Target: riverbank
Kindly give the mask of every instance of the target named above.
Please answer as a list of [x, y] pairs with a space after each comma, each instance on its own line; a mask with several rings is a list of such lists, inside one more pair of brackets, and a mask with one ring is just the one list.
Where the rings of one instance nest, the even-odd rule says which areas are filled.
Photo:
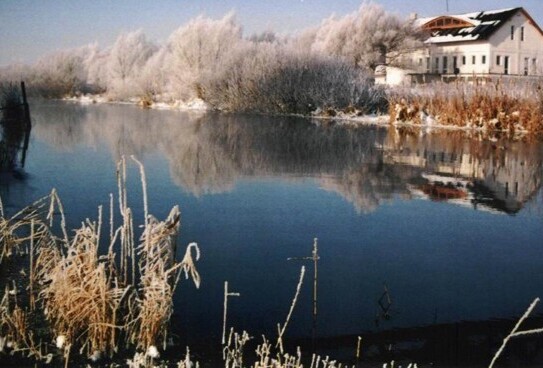
[[[516, 140], [532, 137], [538, 139], [543, 138], [543, 94], [538, 84], [526, 84], [518, 82], [505, 84], [498, 81], [484, 84], [452, 83], [440, 83], [410, 87], [397, 87], [386, 90], [388, 109], [382, 113], [367, 113], [354, 107], [349, 107], [344, 109], [328, 108], [324, 109], [318, 108], [308, 114], [267, 112], [254, 111], [252, 113], [276, 116], [295, 116], [309, 118], [318, 124], [332, 123], [348, 126], [371, 125], [386, 126], [390, 125], [400, 128], [414, 128], [424, 134], [437, 130], [463, 131], [481, 140], [495, 141], [503, 137]], [[232, 111], [218, 109], [200, 98], [194, 98], [186, 101], [174, 100], [170, 102], [154, 101], [135, 97], [127, 100], [113, 100], [104, 95], [83, 95], [75, 97], [66, 97], [62, 100], [83, 104], [107, 103], [136, 105], [145, 108], [163, 110], [208, 112], [217, 111], [228, 113], [236, 113]]]

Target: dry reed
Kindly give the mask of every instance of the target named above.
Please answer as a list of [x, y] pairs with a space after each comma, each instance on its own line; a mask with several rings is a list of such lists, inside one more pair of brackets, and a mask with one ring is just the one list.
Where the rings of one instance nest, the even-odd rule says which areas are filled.
[[232, 296], [236, 296], [239, 297], [241, 293], [233, 292], [229, 292], [228, 286], [228, 282], [226, 281], [225, 280], [224, 287], [224, 292], [223, 313], [223, 325], [222, 340], [222, 344], [224, 347], [226, 340], [225, 341], [226, 335], [226, 328], [227, 314], [228, 298]]
[[29, 313], [18, 305], [16, 295], [7, 288], [0, 302], [0, 352], [4, 352], [5, 347], [11, 349], [10, 353], [13, 354], [18, 352], [30, 357], [49, 363], [53, 356], [45, 353], [41, 344], [36, 344], [33, 331], [29, 322]]
[[[306, 268], [302, 266], [295, 294], [285, 321], [283, 325], [278, 324], [278, 336], [275, 348], [265, 336], [262, 336], [263, 342], [256, 347], [256, 360], [250, 365], [244, 364], [244, 351], [248, 342], [253, 338], [246, 331], [237, 334], [232, 327], [227, 339], [223, 341], [223, 359], [225, 368], [240, 368], [246, 366], [257, 368], [303, 368], [302, 355], [300, 348], [298, 347], [295, 354], [290, 354], [285, 352], [283, 346], [283, 338], [297, 301], [302, 286]], [[323, 357], [313, 354], [309, 368], [340, 368], [344, 365], [327, 357]], [[225, 281], [224, 298], [224, 306], [223, 335], [226, 324], [226, 312], [228, 296], [239, 296], [239, 293], [232, 293], [228, 291], [228, 283]], [[312, 260], [317, 257], [316, 238], [315, 240]]]
[[[7, 219], [2, 210], [0, 214], [0, 265], [4, 259], [12, 256], [13, 254], [23, 252], [24, 246], [28, 245], [32, 236], [35, 240], [51, 234], [45, 220], [44, 220], [51, 208], [51, 202], [57, 199], [55, 190], [49, 195], [41, 198], [30, 205], [22, 209]], [[31, 228], [35, 228], [35, 234], [31, 234]]]
[[287, 327], [290, 320], [297, 301], [298, 297], [299, 296], [305, 273], [305, 266], [302, 266], [300, 274], [299, 281], [297, 285], [296, 291], [287, 316], [285, 322], [282, 326], [278, 323], [278, 336], [276, 346], [279, 347], [281, 354], [283, 354], [283, 341], [282, 339]]
[[397, 89], [389, 92], [389, 111], [392, 122], [406, 122], [425, 125], [438, 125], [442, 126], [481, 130], [493, 134], [501, 133], [513, 137], [528, 135], [539, 137], [543, 137], [543, 93], [542, 86], [535, 82], [516, 82], [512, 81], [504, 82], [499, 80], [494, 82], [478, 83], [457, 82], [453, 83], [440, 83], [429, 85], [423, 85], [408, 89]]
[[[104, 354], [113, 356], [123, 344], [136, 347], [147, 361], [159, 355], [157, 347], [162, 342], [165, 350], [168, 324], [173, 311], [173, 295], [182, 273], [199, 287], [201, 280], [194, 263], [200, 258], [200, 251], [196, 243], [189, 244], [181, 262], [175, 260], [175, 249], [180, 223], [180, 210], [174, 206], [165, 221], [160, 221], [148, 213], [147, 193], [144, 167], [137, 159], [133, 159], [139, 167], [142, 181], [144, 202], [144, 222], [140, 243], [136, 245], [132, 211], [128, 206], [126, 186], [126, 161], [124, 157], [118, 164], [118, 197], [122, 224], [115, 229], [114, 222], [113, 195], [110, 196], [109, 241], [106, 255], [100, 255], [103, 219], [102, 206], [98, 208], [98, 221], [86, 220], [69, 238], [62, 203], [54, 189], [50, 195], [39, 200], [7, 219], [0, 203], [0, 261], [20, 249], [30, 246], [29, 295], [31, 310], [39, 309], [48, 323], [55, 342], [67, 365], [73, 349], [95, 361]], [[25, 311], [17, 306], [11, 307], [9, 303], [10, 290], [6, 292], [0, 306], [1, 338], [7, 336], [31, 356], [44, 357], [35, 343], [34, 335]], [[56, 229], [62, 234], [59, 238], [53, 234]], [[60, 214], [59, 224], [53, 221]]]
[[505, 337], [501, 346], [494, 356], [488, 368], [492, 368], [499, 357], [505, 348], [510, 339], [514, 337], [530, 335], [543, 333], [543, 328], [529, 330], [519, 331], [518, 330], [523, 322], [529, 317], [533, 310], [539, 302], [541, 300], [537, 297], [531, 304], [516, 324], [510, 333]]

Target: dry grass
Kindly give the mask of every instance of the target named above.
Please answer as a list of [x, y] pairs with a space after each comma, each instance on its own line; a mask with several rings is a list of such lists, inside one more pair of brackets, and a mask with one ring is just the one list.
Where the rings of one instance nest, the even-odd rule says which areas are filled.
[[117, 325], [117, 313], [124, 295], [129, 291], [128, 287], [119, 285], [114, 275], [108, 273], [106, 269], [108, 263], [99, 261], [96, 227], [91, 224], [87, 224], [76, 231], [75, 235], [66, 250], [65, 255], [50, 254], [57, 262], [49, 263], [52, 267], [43, 273], [44, 277], [40, 281], [45, 285], [40, 294], [46, 314], [56, 337], [65, 336], [67, 350], [73, 344], [77, 344], [90, 355], [94, 352], [98, 351], [111, 354], [117, 347], [116, 333]]
[[521, 81], [512, 81], [504, 82], [499, 80], [494, 82], [478, 83], [457, 82], [453, 83], [440, 83], [429, 85], [423, 85], [410, 89], [399, 89], [392, 91], [389, 95], [391, 122], [412, 122], [416, 124], [426, 124], [433, 123], [440, 125], [471, 129], [478, 129], [490, 132], [501, 132], [513, 137], [520, 134], [527, 134], [543, 138], [543, 86], [537, 82]]
[[[123, 158], [118, 166], [119, 202], [122, 224], [115, 228], [113, 214], [113, 195], [110, 202], [109, 241], [106, 254], [100, 255], [100, 240], [104, 238], [102, 208], [99, 208], [98, 221], [86, 220], [69, 238], [62, 204], [55, 191], [9, 218], [5, 217], [0, 204], [0, 261], [23, 249], [30, 254], [29, 270], [22, 272], [28, 276], [28, 309], [10, 305], [10, 290], [6, 291], [1, 304], [1, 338], [10, 343], [13, 351], [23, 351], [42, 359], [41, 346], [34, 337], [33, 327], [28, 322], [28, 311], [40, 313], [47, 322], [51, 336], [67, 364], [72, 351], [77, 351], [84, 356], [94, 359], [103, 355], [113, 356], [122, 347], [135, 347], [146, 359], [158, 356], [158, 346], [166, 344], [168, 323], [173, 311], [173, 294], [182, 274], [193, 279], [196, 286], [200, 285], [200, 278], [194, 263], [200, 256], [199, 247], [194, 243], [189, 244], [183, 259], [179, 262], [175, 260], [176, 242], [180, 225], [180, 212], [177, 206], [173, 207], [168, 217], [163, 222], [148, 214], [147, 193], [143, 165], [134, 159], [141, 169], [145, 213], [142, 235], [138, 246], [135, 237], [132, 210], [128, 207], [126, 189], [126, 162]], [[61, 237], [54, 236], [54, 231], [59, 232]], [[61, 221], [53, 221], [59, 214]]]
[[28, 253], [27, 247], [33, 242], [41, 242], [46, 238], [51, 236], [47, 222], [47, 218], [53, 214], [55, 208], [54, 204], [58, 199], [56, 191], [52, 190], [51, 194], [38, 200], [9, 217], [4, 214], [3, 207], [0, 199], [0, 264], [6, 258], [18, 253], [24, 252]]

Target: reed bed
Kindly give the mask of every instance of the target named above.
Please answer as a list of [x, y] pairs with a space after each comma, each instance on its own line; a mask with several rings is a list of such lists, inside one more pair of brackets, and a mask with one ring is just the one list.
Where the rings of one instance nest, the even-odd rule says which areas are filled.
[[512, 137], [524, 135], [543, 137], [543, 83], [535, 81], [498, 81], [439, 83], [417, 86], [413, 88], [400, 88], [392, 90], [388, 93], [389, 103], [389, 110], [391, 122], [406, 122], [423, 125], [438, 125], [457, 128], [482, 130], [489, 133], [504, 133]]
[[[166, 348], [168, 324], [173, 311], [173, 294], [182, 275], [193, 280], [197, 288], [200, 284], [200, 276], [194, 265], [201, 255], [196, 243], [190, 243], [181, 262], [176, 260], [176, 241], [180, 226], [180, 210], [176, 205], [165, 220], [160, 221], [148, 213], [147, 192], [144, 169], [140, 162], [133, 159], [140, 168], [144, 198], [144, 223], [141, 237], [136, 240], [132, 212], [128, 205], [126, 190], [126, 161], [123, 157], [118, 166], [119, 211], [123, 221], [117, 228], [114, 223], [114, 198], [110, 195], [109, 243], [104, 254], [100, 242], [104, 237], [102, 206], [98, 212], [98, 219], [94, 221], [88, 219], [69, 237], [61, 200], [55, 191], [8, 218], [4, 214], [0, 202], [0, 262], [5, 261], [21, 250], [30, 255], [28, 263], [20, 273], [28, 284], [24, 289], [26, 295], [19, 299], [17, 292], [7, 288], [0, 305], [0, 345], [9, 349], [11, 353], [22, 352], [24, 356], [32, 356], [49, 361], [55, 357], [62, 357], [67, 367], [73, 351], [94, 361], [104, 356], [112, 357], [121, 350], [134, 348], [148, 363], [159, 356], [159, 346]], [[41, 341], [54, 341], [55, 355], [44, 353], [52, 345]], [[25, 300], [25, 307], [18, 304], [20, 299]], [[42, 331], [40, 337], [35, 331]]]

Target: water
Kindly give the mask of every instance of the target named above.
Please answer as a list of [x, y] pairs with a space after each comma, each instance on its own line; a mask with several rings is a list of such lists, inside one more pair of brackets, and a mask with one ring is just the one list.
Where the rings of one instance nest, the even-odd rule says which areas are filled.
[[[0, 194], [8, 211], [14, 211], [57, 188], [72, 228], [88, 217], [96, 218], [98, 204], [108, 208], [109, 193], [116, 192], [115, 164], [122, 155], [136, 155], [145, 165], [148, 180], [150, 212], [163, 219], [173, 205], [180, 204], [182, 214], [180, 245], [195, 241], [201, 246], [202, 258], [197, 265], [203, 279], [199, 291], [191, 283], [183, 280], [176, 294], [173, 327], [179, 341], [199, 349], [220, 348], [224, 280], [242, 296], [229, 299], [228, 325], [258, 336], [263, 333], [274, 339], [277, 323], [284, 323], [303, 264], [307, 269], [302, 291], [285, 339], [330, 338], [427, 326], [519, 317], [536, 296], [543, 296], [543, 189], [543, 144], [535, 142], [483, 141], [457, 133], [424, 132], [371, 126], [347, 127], [297, 118], [244, 115], [227, 115], [148, 110], [122, 105], [82, 105], [57, 102], [35, 102], [31, 107], [34, 125], [23, 180], [2, 176]], [[319, 241], [318, 314], [314, 331], [312, 311], [313, 262], [286, 258], [311, 256], [314, 237]], [[135, 165], [129, 171], [129, 203], [142, 221], [141, 185]], [[382, 297], [386, 286], [392, 302], [391, 307]]]

